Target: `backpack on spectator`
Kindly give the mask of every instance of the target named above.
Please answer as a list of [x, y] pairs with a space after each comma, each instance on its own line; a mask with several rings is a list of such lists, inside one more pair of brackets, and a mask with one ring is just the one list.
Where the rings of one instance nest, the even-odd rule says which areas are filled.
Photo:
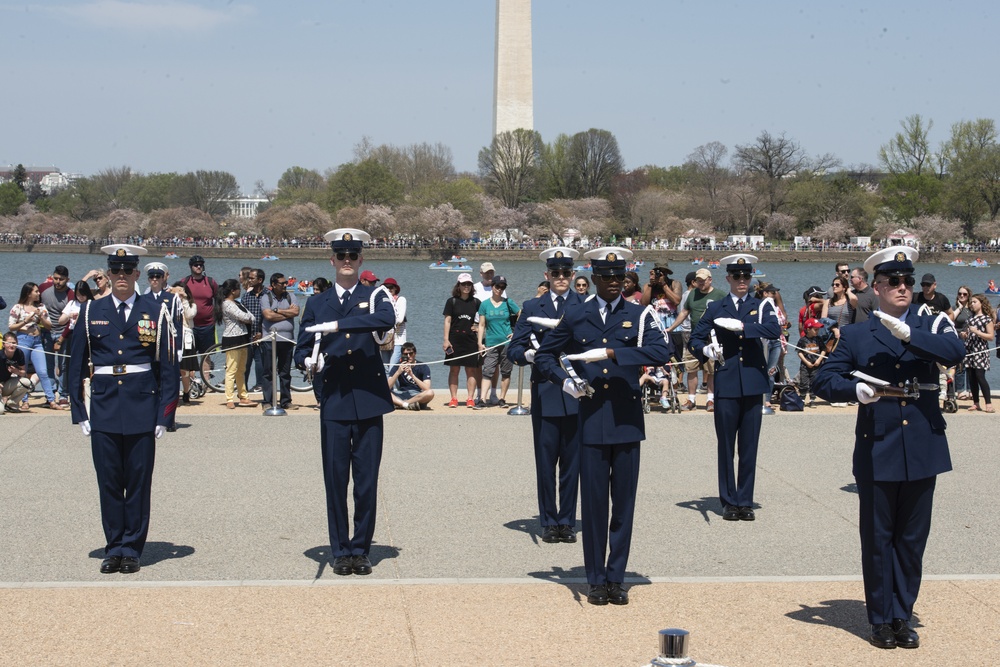
[[790, 385], [784, 388], [781, 392], [779, 400], [779, 407], [781, 411], [789, 411], [791, 412], [804, 411], [804, 402], [795, 387]]

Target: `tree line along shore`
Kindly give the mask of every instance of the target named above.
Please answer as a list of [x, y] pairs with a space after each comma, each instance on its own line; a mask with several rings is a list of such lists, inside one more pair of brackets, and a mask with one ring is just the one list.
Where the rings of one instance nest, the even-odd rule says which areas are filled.
[[[206, 258], [218, 258], [258, 260], [267, 252], [281, 259], [329, 259], [330, 253], [326, 247], [305, 248], [277, 247], [265, 250], [261, 248], [192, 247], [169, 248], [183, 258], [198, 254]], [[834, 263], [844, 261], [860, 266], [872, 251], [764, 250], [751, 252], [763, 263], [804, 262]], [[680, 266], [688, 265], [698, 257], [704, 260], [703, 265], [737, 251], [732, 249], [704, 250], [633, 250], [635, 257], [649, 263], [664, 261]], [[365, 259], [377, 261], [429, 261], [448, 260], [456, 251], [437, 249], [366, 248]], [[538, 249], [479, 249], [461, 251], [461, 255], [476, 269], [482, 261], [538, 261]], [[71, 244], [0, 244], [0, 252], [59, 254], [101, 254], [99, 247]], [[921, 254], [919, 262], [923, 264], [946, 264], [955, 258], [955, 252], [934, 251]], [[150, 247], [150, 261], [159, 256], [159, 250]], [[166, 253], [168, 249], [159, 249]]]

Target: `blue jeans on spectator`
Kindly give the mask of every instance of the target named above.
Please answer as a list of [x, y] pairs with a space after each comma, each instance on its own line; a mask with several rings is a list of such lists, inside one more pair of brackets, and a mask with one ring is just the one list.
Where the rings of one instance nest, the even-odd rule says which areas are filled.
[[767, 361], [769, 388], [768, 394], [764, 397], [765, 403], [770, 403], [773, 393], [775, 382], [775, 377], [777, 373], [777, 368], [781, 353], [781, 341], [777, 339], [775, 340], [767, 340]]
[[30, 357], [31, 363], [34, 368], [34, 371], [38, 376], [47, 400], [53, 402], [55, 398], [52, 382], [47, 372], [47, 360], [40, 336], [34, 336], [23, 334], [17, 334], [18, 343], [26, 357]]

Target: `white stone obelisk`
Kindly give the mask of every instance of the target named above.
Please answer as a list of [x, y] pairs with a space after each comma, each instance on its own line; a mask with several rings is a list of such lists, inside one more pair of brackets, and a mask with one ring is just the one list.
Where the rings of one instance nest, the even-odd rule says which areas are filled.
[[533, 129], [532, 41], [531, 36], [531, 0], [497, 0], [495, 59], [494, 120], [493, 125], [494, 135], [518, 129]]

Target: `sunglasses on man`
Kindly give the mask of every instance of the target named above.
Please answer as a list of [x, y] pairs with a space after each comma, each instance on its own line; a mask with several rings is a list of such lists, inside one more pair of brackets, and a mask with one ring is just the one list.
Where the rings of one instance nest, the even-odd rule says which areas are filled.
[[345, 261], [345, 259], [349, 259], [351, 261], [356, 261], [360, 258], [360, 254], [356, 252], [338, 252], [334, 255], [338, 261]]
[[120, 275], [118, 274], [130, 275], [134, 272], [132, 268], [119, 267], [109, 268], [109, 272], [113, 275]]
[[888, 286], [892, 288], [895, 288], [899, 286], [902, 281], [906, 286], [912, 288], [915, 284], [915, 278], [910, 275], [905, 276], [888, 276], [885, 281]]
[[550, 278], [558, 279], [562, 278], [567, 279], [571, 278], [573, 274], [573, 269], [566, 269], [562, 270], [558, 269], [554, 269], [549, 271]]
[[734, 280], [749, 280], [752, 278], [752, 274], [748, 272], [742, 272], [738, 273], [734, 273], [730, 274]]
[[605, 282], [624, 282], [625, 278], [626, 277], [624, 273], [616, 273], [614, 274], [600, 275], [594, 276]]

